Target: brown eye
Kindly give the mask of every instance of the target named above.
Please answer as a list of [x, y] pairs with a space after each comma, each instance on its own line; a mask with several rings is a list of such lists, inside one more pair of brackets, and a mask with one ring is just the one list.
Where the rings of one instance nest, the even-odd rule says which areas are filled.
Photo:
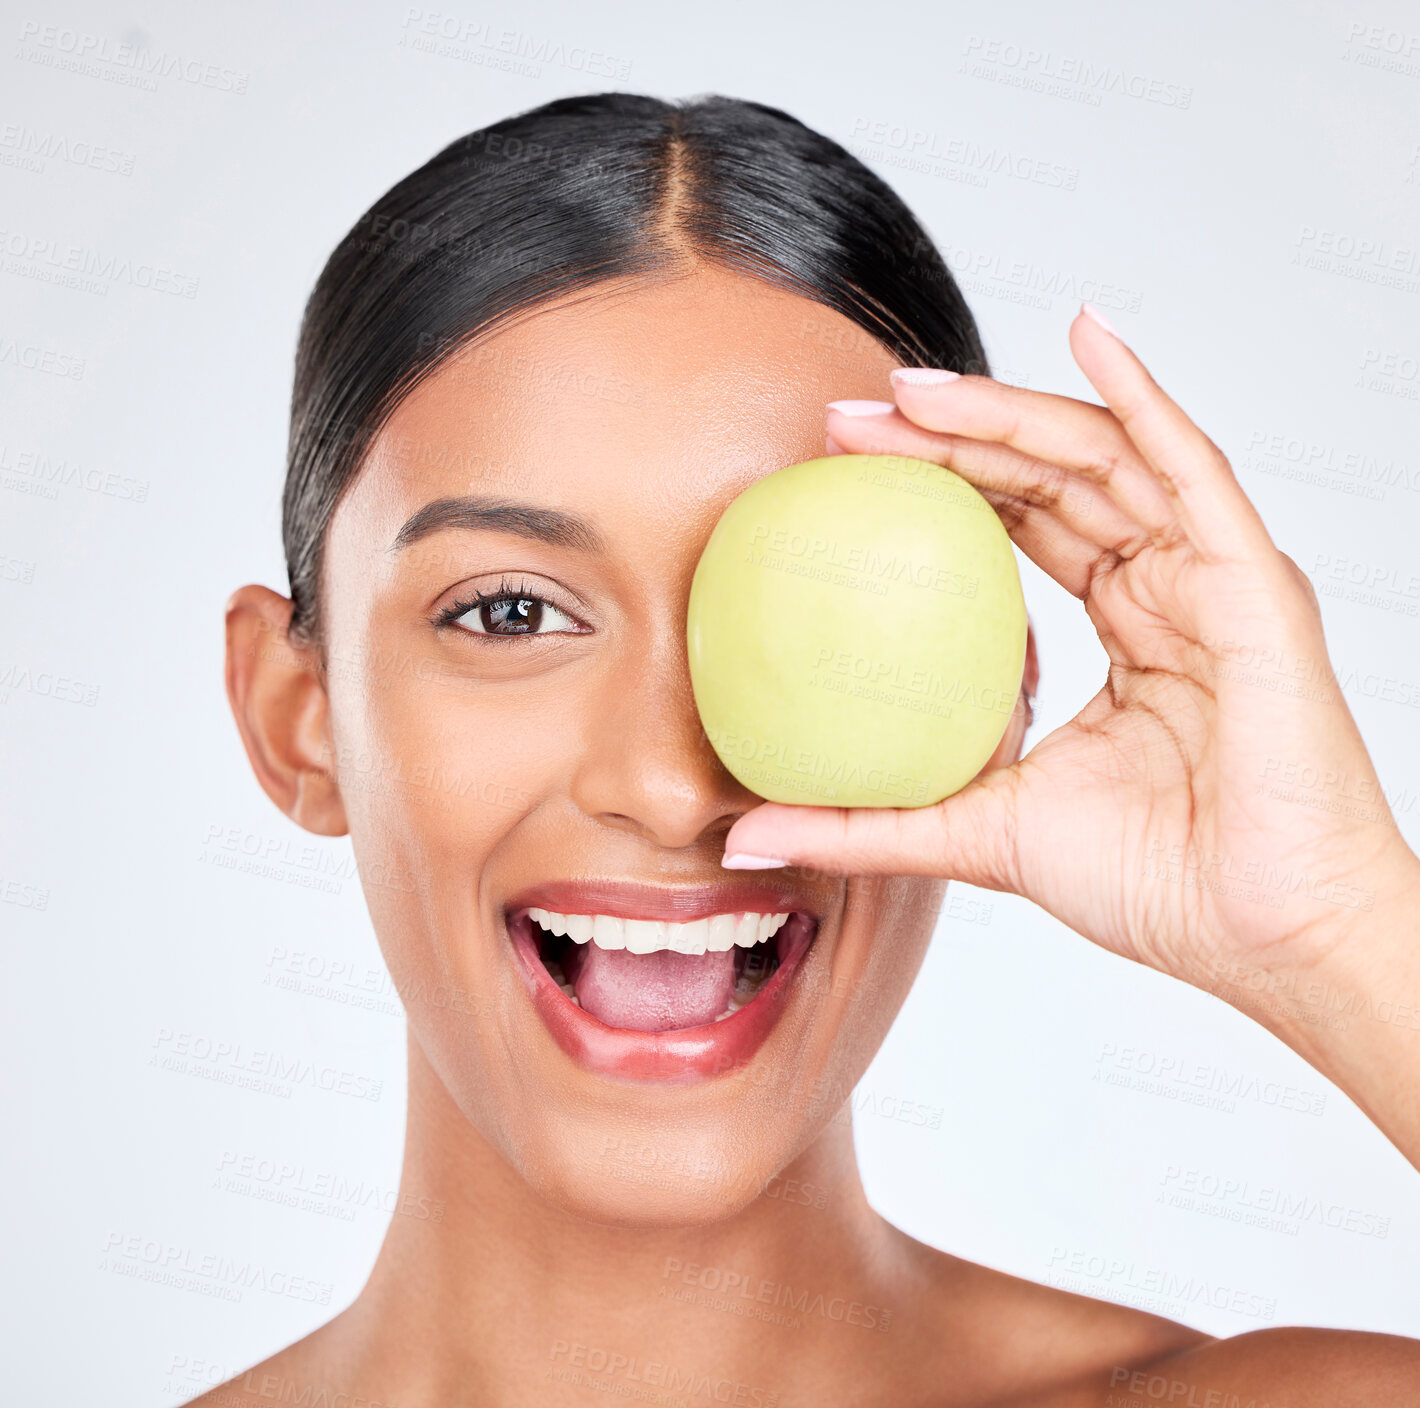
[[536, 633], [542, 617], [542, 603], [534, 598], [503, 598], [481, 604], [479, 608], [479, 620], [484, 630], [489, 633], [510, 634]]
[[529, 596], [499, 596], [483, 601], [455, 619], [455, 623], [472, 633], [499, 636], [544, 634], [577, 630], [575, 624], [559, 609], [543, 599]]

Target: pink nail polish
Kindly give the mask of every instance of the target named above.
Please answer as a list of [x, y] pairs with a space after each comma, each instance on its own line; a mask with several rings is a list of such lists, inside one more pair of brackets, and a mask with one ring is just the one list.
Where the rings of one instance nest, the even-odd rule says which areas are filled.
[[896, 410], [894, 403], [868, 400], [842, 400], [828, 403], [828, 408], [850, 417], [863, 417], [890, 414]]
[[746, 853], [734, 853], [723, 857], [721, 862], [722, 868], [752, 870], [779, 868], [787, 866], [788, 862], [783, 860], [758, 856]]
[[905, 384], [915, 386], [923, 386], [944, 384], [959, 379], [959, 374], [950, 370], [931, 368], [897, 368], [890, 373], [890, 380], [895, 384]]
[[1106, 331], [1122, 342], [1124, 341], [1120, 333], [1104, 315], [1092, 304], [1086, 302], [1081, 304], [1081, 311]]

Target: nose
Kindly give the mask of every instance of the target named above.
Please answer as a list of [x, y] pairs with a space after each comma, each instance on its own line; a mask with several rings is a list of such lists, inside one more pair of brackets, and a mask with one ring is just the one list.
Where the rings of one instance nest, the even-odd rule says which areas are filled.
[[723, 766], [706, 737], [694, 701], [682, 630], [665, 630], [651, 651], [615, 661], [608, 669], [594, 701], [594, 716], [585, 728], [583, 751], [572, 778], [572, 799], [585, 814], [607, 825], [632, 832], [661, 847], [680, 849], [722, 837], [734, 820], [763, 800], [739, 783]]

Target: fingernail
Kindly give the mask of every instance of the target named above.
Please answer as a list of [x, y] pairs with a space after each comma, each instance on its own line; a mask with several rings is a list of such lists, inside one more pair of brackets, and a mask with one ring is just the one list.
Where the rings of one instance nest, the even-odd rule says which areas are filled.
[[1092, 304], [1086, 302], [1081, 304], [1081, 311], [1106, 331], [1122, 342], [1124, 341], [1121, 334], [1103, 314]]
[[788, 862], [778, 859], [763, 857], [745, 853], [734, 853], [723, 857], [721, 862], [722, 868], [750, 870], [781, 868], [787, 866]]
[[890, 379], [895, 385], [902, 384], [921, 386], [942, 384], [959, 379], [959, 374], [949, 370], [930, 368], [897, 368], [890, 373]]
[[825, 447], [828, 454], [833, 455], [841, 454], [845, 453], [842, 446], [831, 436], [825, 435]]
[[889, 414], [896, 410], [894, 403], [868, 400], [842, 400], [828, 403], [828, 408], [849, 417], [862, 417]]

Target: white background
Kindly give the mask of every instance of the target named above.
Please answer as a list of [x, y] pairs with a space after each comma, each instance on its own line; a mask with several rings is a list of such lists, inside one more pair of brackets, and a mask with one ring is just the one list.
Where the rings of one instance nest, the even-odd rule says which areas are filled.
[[[231, 589], [252, 579], [285, 589], [278, 530], [292, 354], [303, 301], [332, 246], [377, 195], [456, 136], [560, 95], [617, 87], [671, 98], [712, 91], [773, 103], [847, 144], [896, 186], [950, 256], [1004, 379], [1090, 395], [1068, 354], [1065, 331], [1082, 295], [1097, 301], [1233, 461], [1275, 536], [1321, 587], [1333, 655], [1407, 836], [1420, 841], [1416, 752], [1420, 349], [1420, 13], [1405, 4], [1191, 4], [1186, 12], [1131, 4], [733, 5], [472, 5], [413, 13], [467, 34], [429, 53], [403, 4], [149, 3], [137, 9], [66, 1], [5, 7], [0, 60], [0, 405], [0, 758], [6, 807], [0, 868], [6, 1092], [4, 1378], [16, 1403], [172, 1404], [305, 1334], [357, 1294], [382, 1237], [402, 1139], [402, 1029], [344, 842], [315, 842], [279, 816], [251, 777], [222, 693], [222, 606]], [[860, 1092], [859, 1141], [870, 1195], [885, 1213], [933, 1245], [1027, 1276], [1154, 1308], [1222, 1335], [1291, 1322], [1419, 1334], [1417, 1176], [1353, 1106], [1271, 1036], [1215, 999], [1100, 952], [1021, 901], [961, 890], [915, 992]], [[1039, 734], [1069, 717], [1100, 684], [1104, 660], [1078, 604], [1026, 565], [1027, 594], [1043, 652]], [[156, 1063], [181, 1042], [313, 1061], [384, 1084], [375, 1102], [299, 1085], [276, 1096], [227, 1085], [236, 1056], [181, 1073]], [[319, 1284], [324, 1305], [250, 1288], [235, 1302], [142, 1279], [148, 1257], [243, 1260]], [[1221, 1204], [1178, 1206], [1167, 1194], [1213, 1177], [1233, 1188]], [[285, 1207], [257, 1193], [339, 1181], [324, 1204]], [[68, 257], [113, 265], [87, 288], [49, 281]], [[1243, 1220], [1279, 1190], [1303, 1210], [1277, 1227]], [[1210, 1106], [1177, 1099], [1218, 1076], [1243, 1090]], [[136, 87], [124, 43], [169, 71]], [[244, 1193], [222, 1182], [242, 1160], [269, 1161]], [[1319, 1116], [1282, 1107], [1275, 1082], [1325, 1105]], [[194, 297], [149, 288], [153, 267], [178, 275]], [[222, 865], [272, 850], [268, 875]]]

